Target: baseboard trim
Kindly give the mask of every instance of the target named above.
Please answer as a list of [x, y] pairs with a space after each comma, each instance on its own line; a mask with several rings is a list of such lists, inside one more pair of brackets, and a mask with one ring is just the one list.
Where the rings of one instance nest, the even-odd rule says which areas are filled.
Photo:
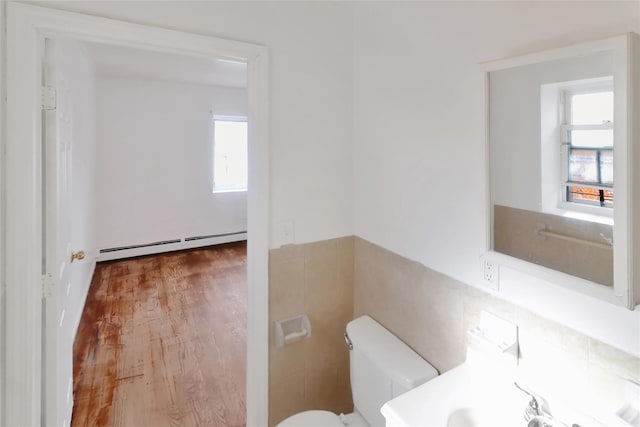
[[134, 257], [182, 250], [214, 245], [219, 244], [235, 242], [247, 240], [247, 231], [240, 231], [242, 232], [227, 233], [215, 235], [187, 237], [187, 238], [155, 242], [147, 244], [101, 249], [98, 256], [98, 262], [129, 258]]

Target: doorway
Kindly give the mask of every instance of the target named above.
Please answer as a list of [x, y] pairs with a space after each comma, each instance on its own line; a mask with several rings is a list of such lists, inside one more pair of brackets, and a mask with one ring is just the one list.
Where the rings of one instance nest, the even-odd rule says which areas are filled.
[[44, 291], [42, 269], [45, 250], [42, 237], [46, 216], [43, 212], [43, 178], [41, 166], [44, 156], [41, 143], [43, 130], [39, 124], [42, 74], [40, 62], [44, 54], [44, 40], [70, 36], [74, 39], [192, 56], [245, 62], [248, 66], [249, 160], [250, 164], [247, 229], [250, 238], [248, 247], [247, 386], [247, 425], [264, 425], [267, 418], [267, 378], [268, 320], [267, 316], [268, 204], [268, 184], [266, 74], [266, 50], [260, 46], [121, 22], [27, 5], [9, 3], [7, 7], [8, 25], [7, 69], [7, 125], [6, 210], [7, 250], [4, 277], [7, 284], [7, 304], [5, 345], [7, 349], [5, 392], [5, 424], [39, 424], [43, 409], [42, 391], [43, 365], [48, 362], [43, 356], [42, 335], [44, 330], [41, 303]]
[[[69, 426], [72, 406], [85, 418], [73, 425], [111, 424], [123, 418], [127, 424], [143, 424], [145, 420], [192, 420], [192, 424], [214, 423], [201, 394], [189, 392], [203, 387], [218, 404], [216, 424], [244, 422], [246, 367], [246, 254], [242, 251], [217, 250], [188, 252], [153, 258], [148, 255], [246, 240], [246, 131], [247, 117], [246, 64], [93, 43], [59, 37], [45, 39], [44, 82], [52, 98], [44, 111], [45, 209], [46, 272], [50, 282], [43, 303], [45, 332], [44, 399], [46, 424]], [[228, 289], [230, 277], [236, 297], [242, 297], [233, 326], [242, 325], [242, 344], [230, 339], [216, 322], [230, 323], [220, 286]], [[243, 117], [242, 128], [230, 136], [218, 130], [216, 116]], [[212, 354], [197, 354], [198, 363], [175, 363], [176, 356], [198, 353], [213, 340], [218, 342]], [[218, 193], [213, 175], [239, 180], [244, 186]], [[226, 255], [225, 263], [243, 266], [244, 272], [220, 280], [228, 272], [220, 266], [216, 255]], [[224, 169], [218, 172], [216, 148], [226, 142], [236, 150], [226, 150]], [[229, 393], [223, 393], [210, 377], [235, 378], [228, 382]], [[72, 347], [78, 328], [84, 338], [90, 328], [93, 340], [82, 339]], [[194, 323], [189, 309], [202, 313], [201, 324]], [[103, 314], [90, 320], [82, 310], [88, 297], [87, 312]], [[101, 281], [89, 289], [94, 268]], [[133, 256], [148, 256], [145, 260], [123, 261]], [[106, 267], [101, 261], [124, 260]], [[229, 260], [229, 253], [237, 253], [239, 260]], [[200, 254], [210, 254], [210, 266]], [[205, 314], [207, 305], [217, 318]], [[81, 356], [92, 350], [92, 359]]]

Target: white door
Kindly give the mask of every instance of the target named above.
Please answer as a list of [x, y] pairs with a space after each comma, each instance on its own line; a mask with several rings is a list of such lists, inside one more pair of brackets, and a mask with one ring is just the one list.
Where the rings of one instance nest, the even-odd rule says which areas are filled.
[[42, 114], [44, 134], [43, 146], [44, 150], [43, 163], [45, 220], [44, 231], [46, 252], [44, 261], [46, 272], [46, 277], [43, 295], [43, 370], [43, 422], [48, 426], [66, 426], [70, 425], [73, 402], [73, 339], [74, 331], [69, 297], [72, 287], [73, 269], [77, 265], [72, 258], [72, 254], [78, 255], [72, 245], [72, 172], [73, 110], [69, 93], [69, 86], [61, 72], [58, 64], [55, 41], [47, 39], [45, 43], [43, 106]]

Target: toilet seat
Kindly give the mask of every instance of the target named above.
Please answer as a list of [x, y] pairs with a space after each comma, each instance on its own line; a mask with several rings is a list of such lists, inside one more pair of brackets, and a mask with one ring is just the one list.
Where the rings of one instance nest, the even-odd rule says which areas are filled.
[[309, 411], [305, 411], [291, 416], [279, 423], [277, 427], [346, 427], [339, 416], [331, 412], [322, 410], [311, 410]]

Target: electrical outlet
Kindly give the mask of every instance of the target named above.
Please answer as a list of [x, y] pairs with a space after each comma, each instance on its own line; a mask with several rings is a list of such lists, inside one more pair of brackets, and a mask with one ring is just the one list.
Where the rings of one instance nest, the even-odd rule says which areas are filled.
[[488, 286], [490, 288], [495, 290], [499, 290], [499, 265], [493, 262], [484, 260], [484, 273], [483, 277], [485, 282]]

